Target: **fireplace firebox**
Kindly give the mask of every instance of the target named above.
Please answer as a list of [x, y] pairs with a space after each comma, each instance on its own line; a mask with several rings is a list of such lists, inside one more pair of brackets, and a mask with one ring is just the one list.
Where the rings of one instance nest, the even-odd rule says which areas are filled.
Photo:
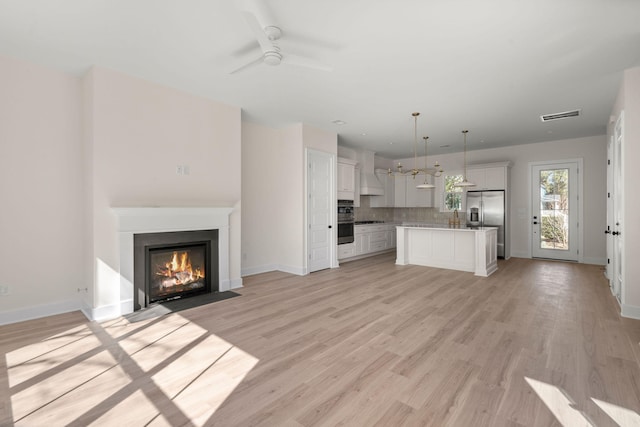
[[178, 298], [187, 295], [206, 292], [209, 283], [207, 279], [207, 251], [209, 244], [205, 242], [174, 246], [162, 246], [158, 248], [148, 247], [147, 263], [146, 286], [149, 292], [149, 303]]
[[154, 303], [193, 296], [218, 291], [218, 230], [199, 230], [191, 231], [152, 233], [134, 234], [134, 309], [138, 310]]

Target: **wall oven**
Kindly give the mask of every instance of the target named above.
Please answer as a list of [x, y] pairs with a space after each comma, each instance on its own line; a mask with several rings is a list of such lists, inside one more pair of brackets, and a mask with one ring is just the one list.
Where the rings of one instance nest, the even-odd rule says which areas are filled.
[[355, 218], [353, 202], [352, 200], [338, 200], [338, 210], [337, 214], [338, 232], [338, 245], [342, 244], [353, 243], [354, 241], [354, 232]]

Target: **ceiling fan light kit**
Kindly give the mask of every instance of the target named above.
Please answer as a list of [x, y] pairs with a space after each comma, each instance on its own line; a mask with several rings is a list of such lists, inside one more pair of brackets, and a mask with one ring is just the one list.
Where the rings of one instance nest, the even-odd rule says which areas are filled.
[[279, 52], [275, 51], [264, 52], [263, 61], [264, 63], [271, 66], [276, 66], [280, 64], [282, 60], [282, 56]]

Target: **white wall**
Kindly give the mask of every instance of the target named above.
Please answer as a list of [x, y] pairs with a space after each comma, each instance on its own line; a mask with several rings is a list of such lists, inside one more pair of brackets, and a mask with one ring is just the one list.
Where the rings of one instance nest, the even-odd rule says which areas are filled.
[[[511, 161], [513, 165], [510, 178], [511, 192], [510, 214], [511, 224], [511, 255], [518, 257], [530, 256], [530, 193], [529, 182], [530, 176], [529, 163], [562, 159], [583, 158], [584, 199], [583, 225], [584, 241], [584, 263], [606, 264], [606, 242], [604, 232], [606, 225], [606, 136], [600, 136], [512, 146], [493, 149], [468, 151], [467, 156], [467, 164], [480, 164], [501, 161]], [[463, 169], [463, 153], [428, 156], [429, 167], [437, 159], [446, 171]], [[413, 158], [400, 160], [404, 165], [413, 166]], [[419, 167], [424, 164], [424, 159], [419, 157], [418, 162]]]
[[242, 276], [268, 271], [277, 270], [280, 256], [280, 237], [282, 233], [281, 214], [281, 203], [280, 198], [283, 193], [279, 183], [279, 176], [283, 173], [280, 153], [281, 131], [249, 122], [242, 122], [242, 192], [243, 198], [242, 221], [243, 226], [242, 235]]
[[337, 134], [301, 124], [296, 124], [277, 130], [250, 123], [243, 123], [243, 201], [243, 252], [242, 275], [249, 275], [267, 271], [278, 270], [298, 274], [305, 274], [307, 265], [305, 257], [306, 250], [305, 235], [305, 168], [304, 149], [309, 148], [334, 154], [337, 154]]
[[[131, 295], [123, 295], [119, 287], [119, 255], [116, 217], [110, 209], [115, 207], [172, 206], [224, 206], [237, 208], [231, 216], [230, 239], [230, 278], [232, 282], [240, 279], [240, 245], [241, 234], [239, 225], [241, 190], [241, 126], [240, 109], [195, 96], [102, 68], [94, 68], [89, 72], [86, 89], [91, 91], [91, 104], [85, 106], [91, 125], [86, 164], [92, 175], [92, 246], [94, 270], [94, 291], [92, 308], [114, 307]], [[187, 165], [190, 171], [189, 175], [176, 175], [176, 165]]]
[[347, 147], [339, 146], [337, 148], [337, 153], [338, 157], [349, 159], [350, 159], [357, 162], [358, 160], [358, 152], [355, 150]]
[[[0, 297], [0, 324], [78, 309], [83, 306], [94, 312], [106, 307], [116, 307], [133, 293], [131, 289], [120, 289], [118, 239], [112, 207], [136, 206], [226, 206], [235, 208], [230, 219], [230, 277], [232, 287], [241, 284], [241, 117], [239, 109], [97, 67], [81, 78], [6, 57], [0, 57], [0, 139], [2, 146], [0, 161], [0, 185], [3, 208], [0, 214], [0, 286], [8, 286], [11, 294]], [[176, 175], [177, 164], [190, 166], [190, 175]]]
[[[636, 186], [640, 179], [640, 170], [636, 164], [640, 156], [640, 66], [625, 71], [623, 81], [612, 114], [616, 119], [624, 110], [624, 137], [622, 158], [623, 166], [624, 195], [623, 222], [620, 229], [624, 237], [624, 259], [623, 263], [624, 275], [624, 286], [622, 298], [622, 314], [640, 319], [640, 264], [636, 262], [640, 256], [640, 223], [637, 218], [640, 207], [640, 193]], [[613, 135], [613, 126], [611, 123], [608, 130], [609, 136]]]
[[0, 56], [0, 198], [2, 206], [0, 216], [0, 286], [9, 286], [10, 295], [0, 296], [0, 324], [57, 312], [67, 311], [79, 307], [78, 288], [84, 288], [82, 255], [83, 251], [83, 225], [81, 115], [81, 87], [79, 78], [7, 57]]

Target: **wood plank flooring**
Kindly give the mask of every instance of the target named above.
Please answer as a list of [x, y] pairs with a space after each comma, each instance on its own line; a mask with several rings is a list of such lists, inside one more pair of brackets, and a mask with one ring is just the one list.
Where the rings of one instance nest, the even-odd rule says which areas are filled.
[[394, 254], [383, 254], [303, 277], [275, 272], [246, 277], [239, 297], [133, 324], [122, 318], [100, 324], [73, 313], [0, 327], [0, 425], [35, 426], [49, 425], [218, 426], [578, 426], [640, 425], [640, 321], [621, 318], [600, 266], [520, 259], [499, 262], [499, 270], [489, 278], [476, 277], [469, 273], [415, 266], [395, 266]]

